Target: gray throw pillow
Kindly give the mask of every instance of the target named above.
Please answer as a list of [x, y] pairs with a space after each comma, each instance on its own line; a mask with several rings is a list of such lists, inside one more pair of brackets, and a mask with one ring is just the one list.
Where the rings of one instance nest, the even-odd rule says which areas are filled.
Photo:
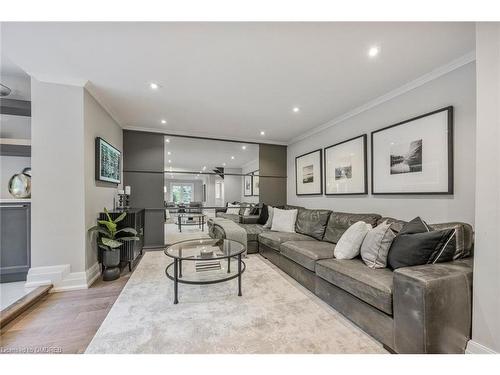
[[393, 241], [396, 236], [391, 229], [391, 224], [385, 221], [369, 231], [365, 237], [361, 247], [361, 256], [366, 265], [371, 268], [385, 268], [387, 265], [387, 259], [389, 250]]

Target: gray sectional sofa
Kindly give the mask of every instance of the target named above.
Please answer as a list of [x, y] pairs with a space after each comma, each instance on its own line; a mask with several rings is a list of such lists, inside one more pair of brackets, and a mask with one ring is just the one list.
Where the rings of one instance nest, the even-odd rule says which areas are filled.
[[[380, 269], [368, 268], [360, 258], [349, 260], [339, 260], [334, 258], [335, 245], [348, 227], [359, 220], [364, 221], [374, 226], [386, 220], [392, 223], [391, 228], [397, 233], [405, 222], [375, 214], [357, 214], [299, 208], [294, 234], [271, 231], [258, 224], [239, 223], [248, 233], [248, 252], [258, 252], [383, 344], [388, 350], [398, 353], [463, 353], [471, 332], [472, 296], [472, 257], [441, 263], [401, 268], [393, 271], [388, 268]], [[458, 228], [456, 245], [464, 253], [472, 254], [473, 242], [472, 226], [464, 223], [444, 223], [432, 225], [435, 229]], [[224, 229], [213, 226], [210, 230], [210, 236], [224, 239]]]

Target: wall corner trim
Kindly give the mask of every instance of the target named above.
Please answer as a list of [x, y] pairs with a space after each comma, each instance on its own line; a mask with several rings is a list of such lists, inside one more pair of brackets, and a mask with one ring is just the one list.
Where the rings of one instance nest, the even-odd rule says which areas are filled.
[[466, 347], [465, 353], [468, 354], [500, 354], [487, 347], [472, 340], [469, 340]]
[[320, 132], [336, 125], [348, 119], [364, 112], [381, 104], [406, 93], [414, 89], [438, 78], [459, 68], [475, 61], [476, 59], [476, 54], [474, 50], [452, 61], [445, 65], [441, 66], [418, 78], [405, 84], [398, 88], [391, 91], [345, 113], [298, 136], [292, 139], [287, 144], [291, 145], [314, 135]]
[[24, 286], [29, 288], [52, 284], [53, 286], [50, 292], [57, 292], [75, 290], [86, 289], [100, 276], [100, 268], [98, 263], [96, 263], [85, 271], [79, 272], [70, 272], [71, 268], [69, 264], [38, 267], [33, 267], [28, 271], [27, 280]]

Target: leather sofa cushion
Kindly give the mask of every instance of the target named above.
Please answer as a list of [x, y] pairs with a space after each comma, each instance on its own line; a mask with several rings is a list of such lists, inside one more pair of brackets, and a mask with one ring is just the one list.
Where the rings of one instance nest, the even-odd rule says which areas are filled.
[[365, 302], [386, 313], [392, 315], [393, 272], [386, 268], [376, 269], [372, 269], [366, 266], [360, 258], [349, 260], [326, 259], [317, 261], [315, 271], [318, 276], [357, 297]]
[[259, 234], [269, 231], [269, 229], [264, 228], [263, 225], [257, 224], [240, 224], [240, 225], [247, 233], [247, 241], [257, 241], [258, 239]]
[[378, 219], [382, 216], [375, 214], [356, 214], [352, 213], [332, 212], [329, 218], [325, 233], [323, 240], [336, 244], [344, 232], [353, 224], [358, 221], [363, 221], [375, 227]]
[[303, 241], [312, 240], [312, 238], [303, 234], [282, 232], [273, 231], [264, 232], [259, 235], [259, 242], [277, 251], [280, 251], [280, 245], [285, 242], [290, 241]]
[[226, 219], [231, 220], [236, 223], [239, 223], [240, 216], [236, 214], [229, 214], [221, 212], [217, 212], [216, 215], [216, 217], [218, 217]]
[[298, 212], [295, 228], [296, 232], [310, 236], [318, 240], [322, 240], [325, 232], [327, 222], [331, 213], [331, 210], [309, 209], [299, 209]]
[[315, 271], [315, 266], [317, 261], [323, 259], [332, 259], [334, 253], [335, 245], [327, 242], [313, 240], [311, 241], [289, 241], [281, 244], [280, 249], [281, 254], [313, 272]]

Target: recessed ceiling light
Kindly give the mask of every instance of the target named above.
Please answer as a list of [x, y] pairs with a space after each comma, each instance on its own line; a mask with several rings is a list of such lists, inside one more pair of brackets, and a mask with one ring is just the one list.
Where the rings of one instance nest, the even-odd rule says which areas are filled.
[[168, 139], [165, 139], [166, 144], [167, 143], [170, 143], [170, 139], [166, 138]]
[[372, 58], [378, 55], [380, 51], [379, 47], [375, 46], [373, 46], [369, 49], [368, 53], [369, 57], [373, 57]]
[[171, 155], [171, 152], [169, 151], [168, 150], [167, 155]]
[[264, 131], [260, 131], [260, 135], [263, 136], [265, 135], [265, 132]]
[[164, 119], [162, 119], [161, 122], [162, 124], [166, 124], [168, 122]]
[[151, 84], [150, 82], [150, 88], [154, 90], [157, 90], [159, 87], [160, 86], [156, 83], [152, 82]]
[[207, 167], [205, 166], [203, 166], [202, 170], [206, 170]]
[[246, 150], [247, 147], [244, 145], [242, 147], [243, 150]]
[[298, 113], [300, 110], [300, 108], [298, 107], [294, 107], [293, 110], [293, 112]]
[[168, 160], [168, 163], [172, 163], [172, 161], [170, 160]]
[[234, 160], [236, 158], [233, 156], [231, 156], [231, 159]]

